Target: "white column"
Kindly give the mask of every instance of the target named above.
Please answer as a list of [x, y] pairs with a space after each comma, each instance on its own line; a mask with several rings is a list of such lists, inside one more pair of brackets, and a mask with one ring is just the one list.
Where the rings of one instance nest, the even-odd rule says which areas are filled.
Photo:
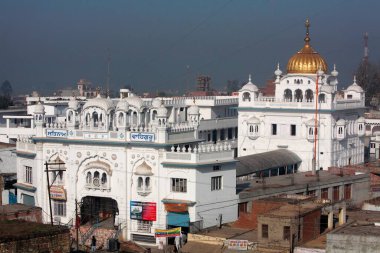
[[328, 213], [328, 229], [331, 230], [333, 229], [333, 218], [334, 216], [332, 211]]

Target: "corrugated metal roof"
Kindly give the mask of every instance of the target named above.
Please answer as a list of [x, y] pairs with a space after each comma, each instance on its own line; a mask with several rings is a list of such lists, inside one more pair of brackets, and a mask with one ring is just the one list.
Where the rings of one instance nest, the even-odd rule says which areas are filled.
[[237, 177], [251, 174], [260, 171], [273, 168], [277, 168], [282, 167], [287, 165], [291, 165], [299, 163], [302, 161], [298, 155], [293, 152], [286, 149], [279, 149], [277, 150], [245, 156], [239, 157], [238, 156], [238, 160], [236, 172]]

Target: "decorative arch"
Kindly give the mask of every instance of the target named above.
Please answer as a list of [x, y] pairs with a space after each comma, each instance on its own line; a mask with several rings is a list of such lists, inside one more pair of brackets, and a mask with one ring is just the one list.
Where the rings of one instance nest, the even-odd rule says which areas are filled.
[[305, 98], [307, 102], [310, 102], [314, 100], [314, 94], [312, 90], [311, 89], [307, 89], [305, 92]]
[[247, 101], [250, 102], [251, 100], [251, 94], [248, 92], [244, 92], [242, 95], [242, 99], [243, 101]]
[[296, 89], [294, 95], [295, 93], [294, 98], [296, 102], [302, 102], [303, 98], [303, 93], [301, 89]]
[[286, 89], [284, 92], [284, 99], [287, 101], [292, 101], [293, 95], [292, 96], [292, 91], [290, 89]]

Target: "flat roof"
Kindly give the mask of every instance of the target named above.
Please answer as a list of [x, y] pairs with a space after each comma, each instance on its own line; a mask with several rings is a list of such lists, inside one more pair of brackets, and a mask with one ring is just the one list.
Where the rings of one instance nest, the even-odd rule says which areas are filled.
[[329, 233], [332, 235], [336, 235], [338, 234], [343, 235], [347, 235], [366, 236], [371, 236], [380, 237], [380, 223], [377, 227], [373, 222], [353, 221], [349, 223], [348, 223], [341, 227]]
[[321, 209], [323, 205], [319, 204], [310, 201], [308, 202], [304, 202], [297, 204], [285, 204], [281, 206], [280, 207], [259, 215], [259, 217], [269, 217], [288, 218], [295, 218], [299, 216], [303, 216], [303, 215], [313, 211], [316, 210]]
[[240, 199], [253, 198], [258, 198], [270, 195], [276, 195], [285, 193], [291, 191], [306, 191], [307, 189], [311, 190], [314, 188], [326, 186], [327, 187], [331, 184], [344, 182], [347, 183], [351, 183], [360, 180], [370, 180], [369, 174], [351, 175], [339, 175], [333, 174], [327, 171], [318, 171], [319, 176], [314, 176], [309, 172], [300, 172], [293, 174], [269, 177], [266, 177], [262, 179], [259, 178], [246, 181], [238, 181], [236, 187]]
[[261, 171], [268, 169], [283, 167], [289, 165], [297, 164], [302, 162], [302, 159], [298, 155], [291, 151], [286, 149], [279, 149], [272, 151], [266, 152], [250, 155], [238, 157], [237, 158], [238, 161], [236, 169], [236, 175], [237, 177], [251, 174], [256, 172]]

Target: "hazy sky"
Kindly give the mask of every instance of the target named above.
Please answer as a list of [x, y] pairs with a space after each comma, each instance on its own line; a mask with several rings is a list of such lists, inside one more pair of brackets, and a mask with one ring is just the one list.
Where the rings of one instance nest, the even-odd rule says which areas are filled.
[[352, 81], [352, 76], [363, 55], [363, 33], [367, 31], [369, 35], [370, 59], [378, 64], [380, 57], [380, 14], [380, 0], [320, 0], [316, 1], [296, 0], [139, 0], [132, 1], [126, 0], [60, 0], [32, 1], [0, 0], [0, 82], [8, 78], [16, 91], [27, 92], [34, 90], [45, 92], [51, 91], [60, 87], [73, 86], [79, 78], [89, 79], [96, 85], [105, 83], [107, 70], [107, 47], [111, 56], [111, 88], [116, 89], [129, 83], [136, 91], [185, 90], [195, 85], [195, 77], [199, 74], [211, 75], [212, 86], [219, 89], [223, 88], [229, 79], [246, 80], [251, 72], [255, 84], [262, 86], [266, 80], [272, 77], [276, 64], [280, 62], [281, 69], [285, 72], [288, 59], [303, 46], [303, 40], [305, 32], [304, 21], [306, 17], [310, 17], [311, 25], [311, 45], [326, 59], [330, 69], [336, 62], [341, 87], [347, 87]]

